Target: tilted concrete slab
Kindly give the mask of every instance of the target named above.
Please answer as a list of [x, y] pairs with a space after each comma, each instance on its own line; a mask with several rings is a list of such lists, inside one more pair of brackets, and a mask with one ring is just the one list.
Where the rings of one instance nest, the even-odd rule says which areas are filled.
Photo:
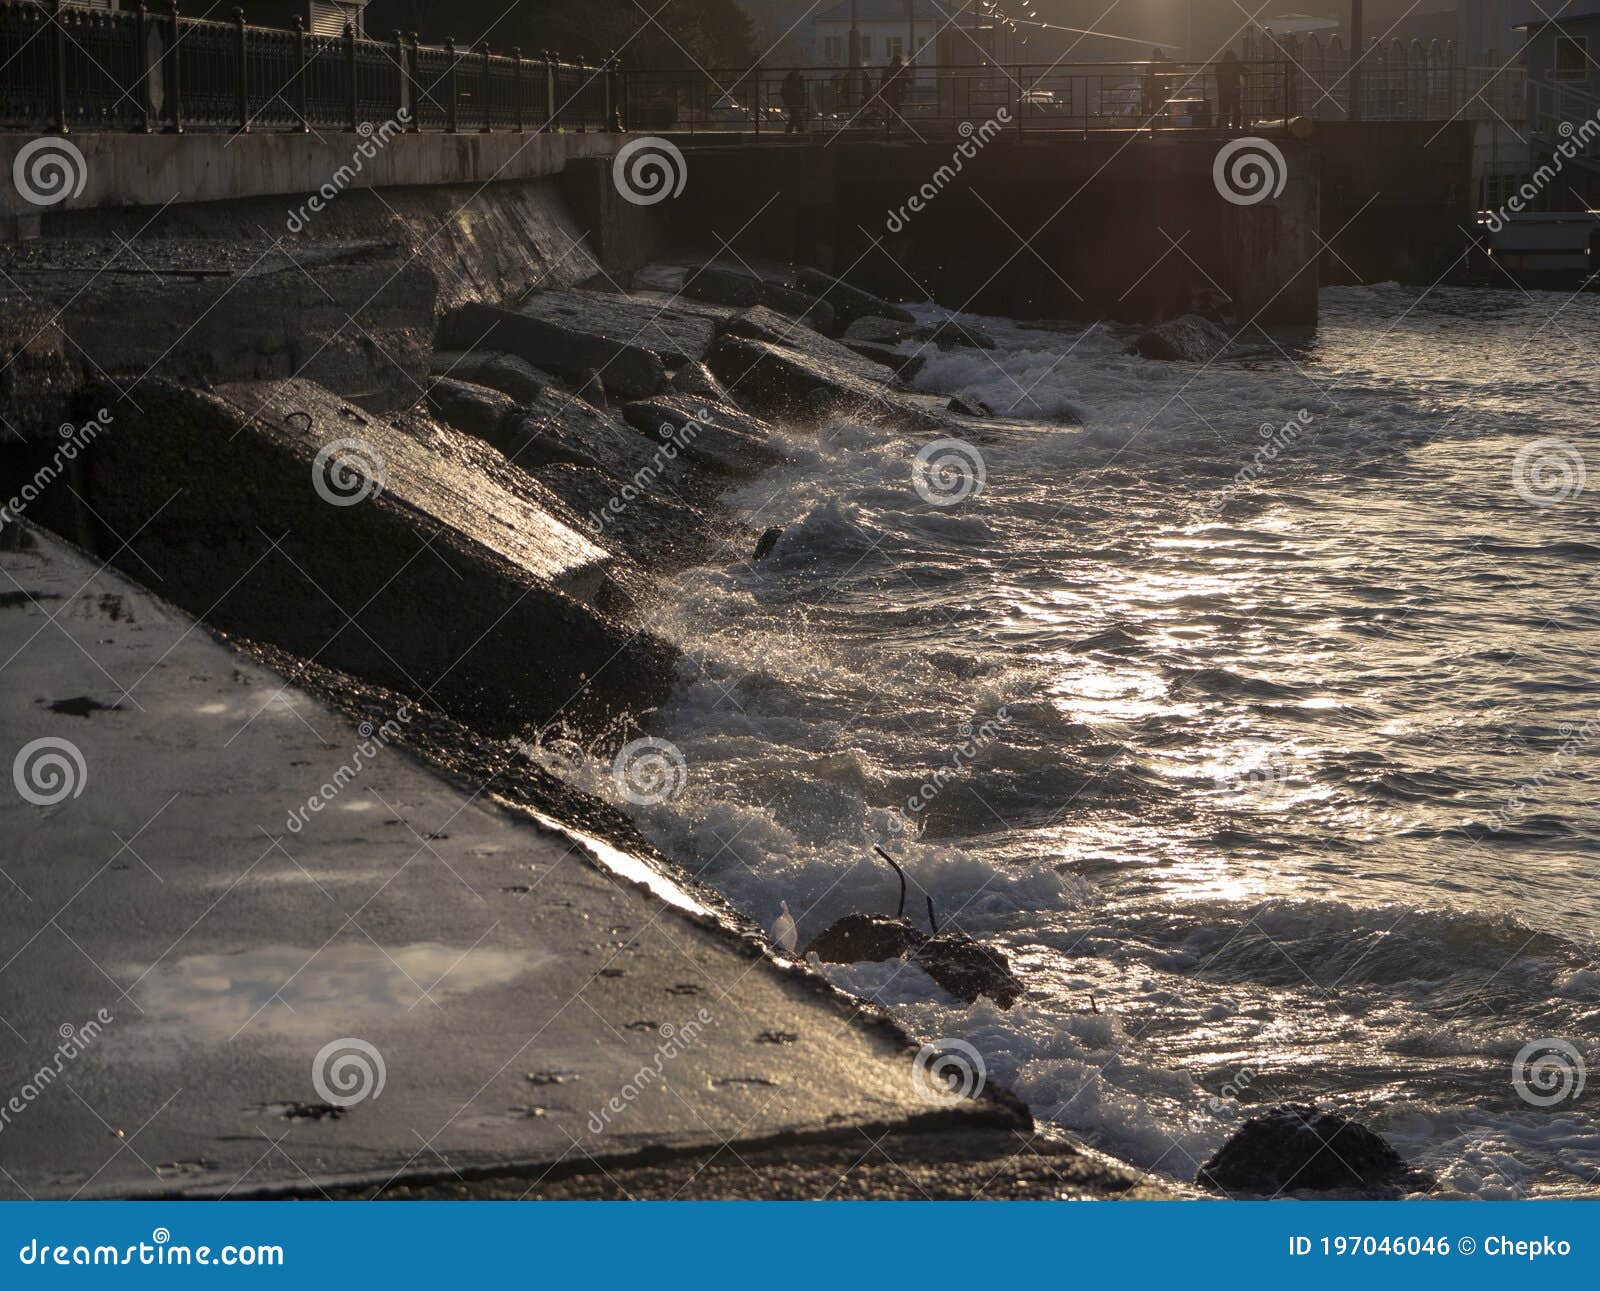
[[598, 722], [660, 702], [670, 683], [675, 654], [661, 642], [629, 630], [605, 611], [609, 554], [551, 513], [565, 508], [544, 487], [484, 444], [412, 413], [398, 419], [364, 413], [306, 380], [223, 387], [210, 395], [149, 381], [124, 398], [105, 386], [87, 395], [110, 409], [110, 426], [95, 438], [76, 488], [46, 490], [30, 516], [111, 556], [117, 566], [223, 630], [273, 643], [507, 734], [561, 714]]
[[857, 1018], [836, 995], [693, 913], [695, 901], [642, 861], [590, 842], [613, 870], [591, 860], [582, 842], [447, 782], [374, 731], [362, 731], [213, 638], [185, 615], [42, 534], [34, 550], [0, 553], [0, 658], [8, 681], [0, 700], [13, 779], [0, 799], [6, 848], [0, 880], [0, 1079], [0, 1196], [65, 1197], [179, 1192], [228, 1195], [347, 1179], [426, 1175], [742, 1141], [785, 1132], [842, 1131], [934, 1115], [954, 1125], [1016, 1122], [1006, 1104], [922, 1101], [909, 1056], [891, 1027]]

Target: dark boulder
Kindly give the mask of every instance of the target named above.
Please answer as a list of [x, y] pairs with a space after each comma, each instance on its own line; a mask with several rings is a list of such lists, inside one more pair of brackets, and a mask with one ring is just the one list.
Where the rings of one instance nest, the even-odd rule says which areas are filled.
[[496, 389], [453, 378], [438, 378], [428, 387], [426, 402], [431, 413], [449, 426], [483, 440], [507, 453], [513, 440], [509, 429], [520, 414], [519, 402]]
[[1008, 1008], [1024, 994], [1022, 985], [1012, 972], [1003, 953], [980, 943], [963, 933], [946, 931], [927, 938], [912, 952], [911, 959], [949, 994], [971, 1004], [981, 995], [987, 996], [1004, 1008]]
[[783, 454], [769, 444], [770, 427], [764, 422], [726, 404], [677, 394], [629, 404], [621, 410], [626, 422], [658, 445], [669, 443], [694, 464], [725, 474], [752, 474], [783, 460]]
[[1139, 334], [1128, 350], [1148, 359], [1206, 362], [1220, 354], [1231, 343], [1228, 334], [1215, 324], [1197, 315], [1189, 314], [1159, 324]]
[[1427, 1175], [1410, 1167], [1382, 1137], [1356, 1122], [1334, 1113], [1323, 1113], [1308, 1105], [1281, 1105], [1247, 1121], [1199, 1171], [1196, 1182], [1200, 1186], [1224, 1192], [1271, 1197], [1287, 1192], [1384, 1191], [1412, 1190], [1429, 1186]]
[[819, 332], [830, 333], [835, 325], [835, 310], [831, 304], [804, 292], [778, 284], [764, 281], [761, 286], [760, 303], [775, 312], [798, 320]]
[[760, 536], [756, 544], [753, 555], [753, 560], [759, 562], [766, 558], [775, 548], [778, 541], [782, 537], [783, 529], [779, 526], [773, 526], [766, 529]]
[[827, 302], [833, 307], [836, 327], [847, 329], [858, 318], [872, 316], [905, 323], [916, 323], [914, 317], [906, 311], [818, 270], [808, 268], [800, 271], [795, 280], [795, 287], [801, 291]]
[[894, 369], [901, 381], [911, 382], [926, 364], [926, 357], [921, 354], [906, 355], [873, 343], [854, 341], [846, 341], [847, 347], [858, 356]]
[[639, 478], [647, 483], [676, 477], [682, 473], [682, 463], [664, 459], [632, 428], [613, 415], [560, 390], [550, 389], [519, 410], [517, 415], [502, 427], [500, 446], [519, 465], [528, 470], [560, 462], [596, 468], [621, 481]]
[[985, 418], [994, 416], [992, 409], [982, 401], [974, 397], [957, 394], [949, 399], [947, 406], [949, 411], [965, 416], [976, 418]]
[[713, 321], [697, 311], [662, 306], [612, 292], [544, 290], [530, 294], [515, 309], [520, 316], [539, 319], [572, 332], [637, 346], [658, 354], [670, 367], [701, 358], [713, 340]]
[[812, 940], [805, 948], [804, 956], [815, 954], [825, 962], [843, 963], [870, 962], [898, 959], [927, 941], [927, 936], [904, 920], [869, 914], [853, 913], [841, 918]]
[[826, 357], [786, 345], [725, 334], [713, 348], [709, 358], [710, 368], [742, 403], [768, 419], [792, 418], [805, 422], [821, 421], [836, 413], [885, 418], [913, 429], [942, 430], [949, 424], [931, 410], [897, 393], [883, 369], [845, 350], [843, 358]]
[[919, 330], [915, 324], [874, 316], [857, 317], [842, 333], [842, 340], [863, 342], [883, 346], [891, 346], [915, 336]]
[[680, 293], [688, 299], [737, 307], [753, 306], [761, 303], [763, 281], [755, 275], [708, 265], [688, 273]]
[[669, 387], [673, 392], [728, 402], [728, 396], [721, 384], [702, 362], [696, 361], [684, 365], [670, 378]]
[[441, 328], [441, 344], [446, 348], [470, 350], [486, 347], [513, 353], [535, 367], [550, 371], [569, 381], [582, 383], [599, 370], [608, 389], [615, 395], [632, 400], [656, 393], [665, 385], [665, 367], [658, 353], [633, 342], [630, 336], [615, 337], [586, 331], [537, 317], [474, 302], [450, 312]]
[[495, 389], [519, 402], [528, 402], [556, 382], [553, 377], [514, 355], [493, 351], [468, 352], [440, 351], [433, 356], [431, 371], [435, 377], [449, 378]]
[[725, 537], [724, 525], [662, 489], [638, 489], [594, 468], [566, 463], [554, 463], [537, 468], [534, 476], [576, 514], [582, 531], [609, 551], [621, 551], [648, 570], [668, 570], [712, 561]]

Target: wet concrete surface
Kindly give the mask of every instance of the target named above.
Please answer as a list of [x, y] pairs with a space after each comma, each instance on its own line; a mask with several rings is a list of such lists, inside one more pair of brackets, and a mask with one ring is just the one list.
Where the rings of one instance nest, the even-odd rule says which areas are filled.
[[8, 683], [1, 698], [12, 777], [0, 799], [6, 847], [0, 872], [0, 1196], [240, 1195], [551, 1167], [590, 1169], [634, 1154], [718, 1148], [787, 1134], [849, 1136], [859, 1130], [1026, 1125], [1026, 1114], [1009, 1101], [925, 1101], [899, 1032], [699, 913], [701, 903], [646, 860], [563, 832], [482, 787], [470, 791], [413, 758], [395, 736], [412, 717], [401, 705], [359, 726], [84, 554], [39, 532], [28, 550], [0, 552], [0, 656]]

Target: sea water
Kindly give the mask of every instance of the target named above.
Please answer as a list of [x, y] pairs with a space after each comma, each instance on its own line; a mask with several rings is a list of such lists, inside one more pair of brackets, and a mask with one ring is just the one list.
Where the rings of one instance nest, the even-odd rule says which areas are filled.
[[1183, 1181], [1258, 1107], [1294, 1100], [1335, 1108], [1368, 1123], [1437, 1177], [1444, 1196], [1581, 1195], [1600, 1175], [1599, 1085], [1583, 1090], [1600, 1057], [1600, 816], [1597, 811], [1600, 494], [1600, 296], [1387, 286], [1326, 290], [1314, 337], [1260, 336], [1210, 365], [1152, 362], [1127, 354], [1127, 330], [970, 319], [998, 348], [928, 351], [918, 388], [981, 397], [1000, 415], [970, 424], [946, 491], [916, 460], [929, 439], [846, 419], [788, 441], [796, 459], [729, 496], [753, 528], [784, 527], [772, 556], [683, 574], [657, 625], [691, 661], [651, 731], [682, 754], [683, 780], [663, 802], [617, 800], [668, 855], [769, 929], [787, 900], [802, 943], [847, 911], [894, 912], [899, 883], [871, 849], [882, 845], [911, 875], [910, 918], [923, 925], [930, 896], [941, 921], [1004, 949], [1028, 993], [1013, 1009], [957, 1001], [909, 963], [825, 967], [835, 983], [887, 1007], [919, 1039], [966, 1041], [1037, 1116], [1157, 1175]]

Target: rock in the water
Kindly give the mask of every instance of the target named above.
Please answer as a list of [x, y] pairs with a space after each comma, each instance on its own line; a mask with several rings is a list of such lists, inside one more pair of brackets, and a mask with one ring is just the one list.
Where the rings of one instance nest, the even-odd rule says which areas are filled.
[[942, 349], [961, 347], [994, 350], [998, 345], [991, 336], [977, 328], [952, 318], [931, 327], [917, 330], [917, 338], [931, 341]]
[[980, 943], [961, 932], [942, 932], [924, 940], [910, 957], [948, 993], [969, 1003], [981, 995], [987, 996], [1004, 1008], [1009, 1008], [1023, 993], [1022, 984], [1013, 974], [1003, 953]]
[[1189, 314], [1159, 324], [1140, 334], [1128, 351], [1149, 359], [1206, 362], [1220, 354], [1230, 343], [1229, 335], [1215, 324], [1197, 315]]
[[616, 479], [592, 467], [557, 462], [537, 468], [534, 476], [578, 515], [581, 531], [609, 550], [620, 550], [647, 569], [676, 569], [702, 563], [714, 558], [723, 537], [723, 525], [661, 489], [624, 490]]
[[847, 341], [846, 345], [854, 353], [873, 362], [882, 364], [893, 369], [902, 381], [912, 382], [927, 362], [926, 357], [920, 354], [906, 355], [876, 344], [857, 341]]
[[981, 400], [971, 396], [958, 394], [951, 397], [947, 405], [949, 411], [965, 416], [977, 418], [985, 418], [994, 416], [992, 409]]
[[721, 402], [729, 402], [726, 391], [704, 363], [696, 361], [684, 365], [670, 378], [669, 387], [673, 392], [711, 399]]
[[659, 354], [633, 342], [626, 334], [619, 338], [581, 330], [545, 319], [474, 302], [452, 311], [445, 319], [441, 329], [442, 344], [447, 348], [467, 350], [487, 347], [515, 354], [534, 366], [554, 372], [569, 381], [582, 382], [598, 369], [611, 393], [626, 399], [646, 398], [664, 388], [665, 367]]
[[494, 351], [459, 352], [455, 351], [440, 351], [433, 356], [431, 371], [435, 377], [448, 378], [494, 389], [521, 403], [530, 402], [544, 389], [555, 383], [555, 379], [515, 355]]
[[830, 333], [835, 325], [835, 310], [830, 303], [798, 290], [775, 283], [762, 281], [760, 303], [775, 312], [793, 318], [822, 333]]
[[843, 359], [827, 358], [782, 344], [725, 334], [714, 347], [708, 360], [713, 371], [740, 401], [768, 419], [794, 418], [803, 421], [820, 421], [839, 411], [861, 416], [880, 416], [914, 429], [943, 430], [950, 424], [928, 410], [896, 393], [882, 369], [845, 350]]
[[875, 915], [852, 913], [841, 918], [811, 941], [805, 949], [805, 957], [815, 953], [823, 962], [849, 963], [898, 959], [927, 941], [927, 936], [904, 920]]
[[844, 341], [856, 341], [883, 346], [891, 346], [916, 335], [918, 330], [915, 325], [876, 316], [863, 316], [855, 319], [841, 334]]
[[629, 404], [621, 411], [628, 424], [658, 445], [669, 443], [696, 465], [727, 474], [751, 474], [783, 460], [783, 454], [769, 444], [770, 428], [764, 422], [726, 404], [677, 394]]
[[753, 274], [706, 265], [687, 274], [681, 292], [685, 298], [741, 308], [761, 304], [762, 280]]
[[756, 544], [753, 555], [753, 560], [758, 562], [766, 558], [774, 549], [783, 532], [782, 527], [773, 526], [766, 529], [760, 536]]
[[1413, 1189], [1429, 1186], [1427, 1175], [1410, 1167], [1382, 1137], [1358, 1123], [1333, 1113], [1322, 1113], [1307, 1105], [1282, 1105], [1247, 1121], [1199, 1171], [1196, 1184], [1225, 1192], [1272, 1196], [1287, 1192], [1363, 1191]]
[[829, 303], [834, 309], [836, 326], [847, 330], [854, 321], [867, 315], [912, 324], [916, 321], [910, 313], [818, 270], [803, 269], [796, 277], [795, 285], [799, 290]]
[[525, 470], [560, 462], [597, 468], [610, 474], [619, 482], [631, 480], [643, 470], [645, 479], [675, 479], [682, 473], [682, 463], [659, 460], [649, 444], [633, 429], [614, 416], [564, 392], [550, 388], [525, 407], [501, 429], [500, 447]]

